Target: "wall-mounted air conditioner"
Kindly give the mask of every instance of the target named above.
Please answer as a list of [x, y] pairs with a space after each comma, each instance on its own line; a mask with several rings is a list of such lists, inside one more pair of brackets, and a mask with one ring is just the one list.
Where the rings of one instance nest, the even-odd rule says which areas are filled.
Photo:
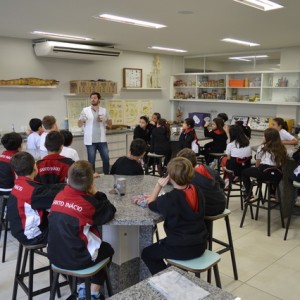
[[97, 46], [80, 44], [60, 42], [56, 41], [42, 41], [40, 42], [34, 42], [33, 47], [36, 55], [42, 57], [50, 57], [70, 59], [89, 60], [106, 60], [119, 57], [122, 52], [113, 48], [99, 47]]

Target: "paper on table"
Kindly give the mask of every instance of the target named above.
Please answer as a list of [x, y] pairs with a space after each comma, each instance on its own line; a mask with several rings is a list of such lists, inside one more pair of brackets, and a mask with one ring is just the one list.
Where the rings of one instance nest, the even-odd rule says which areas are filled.
[[155, 276], [149, 279], [149, 284], [158, 291], [169, 300], [180, 300], [184, 299], [195, 300], [200, 300], [204, 298], [210, 294], [208, 292], [177, 272], [172, 270], [157, 276]]

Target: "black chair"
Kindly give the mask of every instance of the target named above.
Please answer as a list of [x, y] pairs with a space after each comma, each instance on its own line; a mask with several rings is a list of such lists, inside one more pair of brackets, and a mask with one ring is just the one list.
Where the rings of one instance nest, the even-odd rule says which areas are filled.
[[[223, 213], [215, 216], [205, 216], [205, 221], [208, 231], [209, 234], [208, 239], [208, 250], [212, 250], [213, 241], [214, 242], [222, 246], [224, 247], [216, 252], [219, 254], [222, 254], [226, 252], [230, 251], [231, 258], [234, 277], [235, 280], [238, 280], [238, 273], [237, 269], [235, 256], [233, 242], [230, 225], [229, 216], [231, 214], [231, 210], [225, 209]], [[227, 232], [228, 242], [222, 241], [213, 237], [213, 222], [223, 218], [224, 218]], [[210, 278], [210, 271], [208, 271], [208, 275]]]
[[[50, 291], [52, 284], [52, 272], [50, 266], [50, 264], [46, 266], [35, 269], [34, 266], [34, 254], [43, 255], [41, 256], [47, 257], [47, 253], [42, 250], [47, 247], [45, 244], [31, 245], [24, 245], [20, 243], [19, 248], [16, 267], [14, 282], [12, 300], [16, 300], [17, 296], [18, 286], [22, 288], [28, 297], [28, 300], [31, 300], [34, 296], [42, 294]], [[50, 285], [40, 289], [33, 291], [34, 279], [34, 275], [45, 271], [49, 271], [50, 279]], [[29, 269], [30, 270], [26, 271], [26, 267], [28, 258], [29, 255]], [[60, 286], [66, 285], [68, 283], [63, 281]], [[60, 296], [60, 290], [57, 291], [59, 298]], [[28, 276], [28, 285], [27, 280], [23, 280]], [[22, 253], [25, 248], [24, 254]]]
[[145, 174], [148, 175], [149, 175], [149, 168], [151, 163], [152, 169], [152, 175], [155, 176], [156, 166], [157, 164], [158, 168], [158, 172], [159, 176], [162, 176], [163, 164], [163, 159], [166, 157], [163, 155], [161, 155], [149, 152], [147, 155], [147, 161], [145, 169]]
[[[254, 207], [256, 208], [256, 212], [255, 219], [256, 221], [258, 219], [259, 209], [267, 210], [267, 235], [270, 236], [271, 234], [271, 210], [275, 209], [275, 208], [279, 207], [282, 228], [285, 227], [284, 223], [283, 210], [280, 191], [279, 183], [282, 177], [282, 173], [280, 169], [273, 167], [275, 168], [269, 168], [264, 171], [269, 175], [268, 178], [274, 177], [274, 179], [268, 180], [252, 180], [251, 189], [251, 194], [255, 185], [257, 186], [256, 197], [252, 199], [245, 199], [245, 206], [242, 217], [240, 225], [242, 229], [247, 210], [250, 205], [250, 210]], [[271, 199], [271, 193], [275, 188], [277, 199]], [[265, 190], [263, 193], [263, 185], [265, 185]], [[279, 179], [275, 180], [275, 178], [281, 178]]]
[[[287, 222], [286, 227], [284, 238], [285, 241], [287, 238], [288, 233], [291, 220], [293, 214], [295, 210], [295, 205], [294, 200], [292, 203], [291, 201], [291, 206], [290, 208]], [[293, 185], [298, 192], [298, 189], [300, 189], [300, 183], [296, 181], [293, 181]], [[297, 207], [299, 207], [298, 205]]]

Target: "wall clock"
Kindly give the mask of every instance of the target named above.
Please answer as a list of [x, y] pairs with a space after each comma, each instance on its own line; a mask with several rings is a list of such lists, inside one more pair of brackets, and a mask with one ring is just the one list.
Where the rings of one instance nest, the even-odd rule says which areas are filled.
[[142, 88], [142, 69], [128, 68], [124, 68], [123, 71], [123, 87], [126, 88]]

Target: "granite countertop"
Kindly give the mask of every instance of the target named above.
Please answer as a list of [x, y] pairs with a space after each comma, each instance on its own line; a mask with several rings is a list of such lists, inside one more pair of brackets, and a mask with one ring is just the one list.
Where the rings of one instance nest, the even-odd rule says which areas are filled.
[[[109, 298], [109, 299], [114, 300], [141, 300], [139, 299], [155, 300], [166, 299], [165, 297], [153, 288], [148, 284], [149, 279], [145, 279], [145, 280]], [[202, 288], [210, 293], [204, 300], [231, 300], [235, 299], [235, 296], [208, 283], [200, 278], [198, 278], [193, 274], [185, 272], [175, 267], [171, 267], [166, 270], [158, 274], [158, 275], [165, 272], [168, 272], [168, 270], [174, 270], [183, 275], [190, 280]]]
[[[156, 213], [151, 211], [147, 208], [143, 208], [137, 205], [132, 202], [132, 197], [143, 193], [147, 194], [151, 193], [158, 179], [159, 178], [148, 175], [132, 176], [124, 176], [102, 175], [101, 177], [96, 179], [95, 182], [97, 189], [105, 193], [110, 201], [116, 207], [117, 211], [115, 215], [113, 220], [106, 224], [109, 225], [152, 225], [157, 223], [163, 220], [163, 217]], [[108, 193], [114, 188], [115, 177], [119, 177], [126, 178], [126, 192], [124, 196], [120, 196], [113, 194]], [[167, 186], [162, 191], [164, 192], [169, 191], [173, 188], [171, 186]]]

